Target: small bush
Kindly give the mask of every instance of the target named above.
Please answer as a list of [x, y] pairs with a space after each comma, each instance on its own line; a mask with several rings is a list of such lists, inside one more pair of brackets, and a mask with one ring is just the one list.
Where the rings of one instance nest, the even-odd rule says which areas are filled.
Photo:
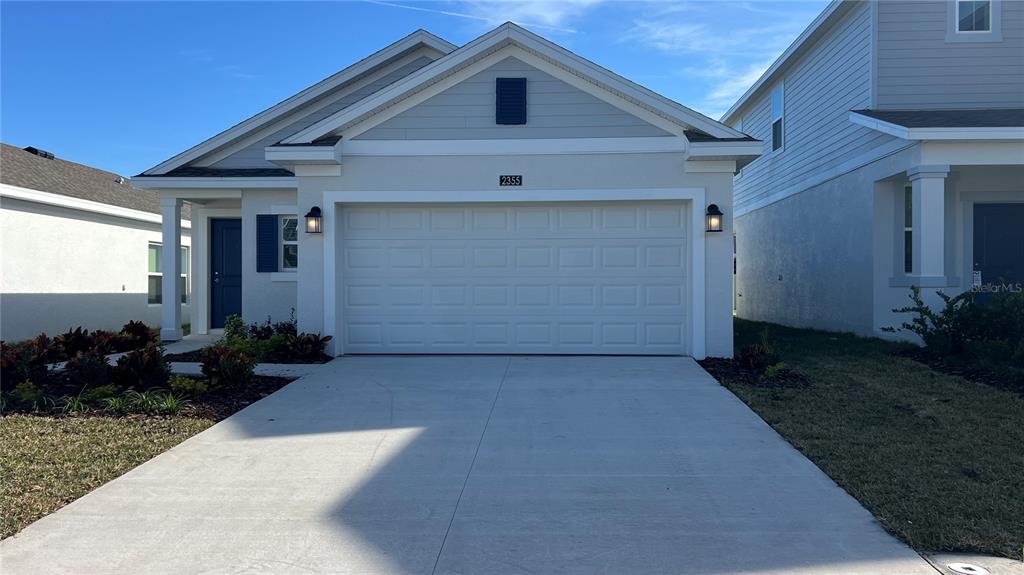
[[83, 402], [89, 405], [103, 405], [106, 399], [120, 395], [120, 389], [116, 386], [112, 384], [108, 384], [85, 390], [79, 396]]
[[761, 341], [756, 343], [745, 346], [740, 350], [737, 359], [742, 365], [757, 372], [761, 372], [770, 366], [779, 363], [779, 359], [770, 340], [767, 327], [761, 334]]
[[280, 322], [274, 323], [274, 331], [276, 335], [289, 336], [294, 336], [298, 335], [297, 324], [295, 317], [295, 309], [292, 307], [289, 321]]
[[778, 362], [768, 366], [761, 375], [759, 379], [763, 382], [770, 382], [777, 381], [788, 373], [788, 368], [784, 362]]
[[224, 334], [221, 341], [225, 343], [246, 339], [248, 335], [248, 330], [240, 316], [233, 314], [225, 318]]
[[201, 350], [202, 373], [209, 381], [210, 389], [238, 389], [243, 387], [251, 381], [254, 371], [255, 362], [251, 355], [236, 351], [225, 345], [214, 345]]
[[119, 414], [128, 413], [130, 409], [130, 404], [127, 398], [123, 396], [117, 396], [104, 399], [103, 402], [104, 409], [112, 413]]
[[322, 336], [318, 333], [304, 333], [297, 336], [293, 336], [288, 339], [288, 354], [292, 359], [300, 361], [317, 361], [321, 359], [327, 344], [333, 339], [332, 336]]
[[12, 407], [16, 408], [38, 410], [44, 406], [45, 402], [45, 397], [43, 391], [35, 384], [31, 381], [27, 380], [16, 385], [8, 394]]
[[263, 324], [255, 323], [248, 326], [248, 339], [265, 340], [271, 339], [275, 332], [274, 327], [269, 316]]
[[80, 413], [88, 410], [88, 406], [81, 396], [64, 396], [59, 399], [57, 405], [58, 409], [63, 413]]
[[69, 384], [83, 390], [93, 387], [105, 386], [111, 382], [111, 369], [106, 355], [98, 348], [85, 351], [80, 351], [68, 360], [65, 366], [65, 375]]
[[157, 331], [140, 321], [130, 321], [122, 327], [120, 334], [121, 339], [126, 347], [123, 351], [145, 347], [147, 345], [160, 343], [159, 335]]
[[206, 392], [208, 387], [205, 381], [180, 375], [172, 375], [168, 382], [171, 391], [182, 396], [194, 398], [202, 395]]
[[56, 360], [58, 354], [51, 341], [46, 335], [42, 334], [33, 340], [17, 344], [9, 344], [5, 342], [0, 342], [0, 378], [5, 386], [15, 382], [21, 382], [26, 380], [43, 381], [47, 378], [47, 364]]
[[120, 357], [112, 371], [112, 378], [113, 382], [127, 389], [148, 389], [165, 385], [170, 374], [164, 355], [163, 348], [153, 343], [149, 343], [145, 347], [130, 352]]
[[73, 358], [79, 353], [89, 351], [96, 347], [96, 342], [91, 333], [80, 326], [54, 338], [55, 346], [59, 350], [60, 358], [67, 359]]

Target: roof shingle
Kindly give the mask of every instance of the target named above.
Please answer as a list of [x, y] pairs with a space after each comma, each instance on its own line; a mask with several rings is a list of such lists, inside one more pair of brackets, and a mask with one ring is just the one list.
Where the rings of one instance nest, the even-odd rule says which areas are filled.
[[865, 109], [852, 111], [857, 114], [908, 128], [986, 128], [1009, 127], [1024, 127], [1024, 109], [972, 109], [952, 110], [948, 109], [940, 110], [876, 110]]

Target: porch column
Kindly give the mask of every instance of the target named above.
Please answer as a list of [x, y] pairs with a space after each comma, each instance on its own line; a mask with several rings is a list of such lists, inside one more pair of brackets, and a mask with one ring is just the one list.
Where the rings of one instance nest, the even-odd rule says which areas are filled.
[[949, 165], [921, 165], [908, 170], [908, 175], [912, 183], [912, 256], [913, 276], [924, 278], [945, 278], [945, 181], [949, 171]]
[[181, 262], [180, 256], [181, 242], [181, 212], [182, 200], [176, 197], [160, 197], [162, 224], [162, 293], [160, 338], [165, 341], [174, 341], [182, 339], [181, 314], [181, 292], [180, 288]]

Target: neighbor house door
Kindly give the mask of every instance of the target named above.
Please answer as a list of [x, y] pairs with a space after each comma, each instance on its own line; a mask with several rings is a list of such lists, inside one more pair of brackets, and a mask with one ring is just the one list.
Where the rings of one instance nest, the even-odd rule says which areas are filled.
[[1024, 203], [1013, 203], [1009, 204], [975, 204], [974, 209], [974, 281], [977, 285], [980, 273], [980, 283], [987, 286], [1004, 285], [1013, 286], [1024, 282]]
[[241, 219], [211, 219], [211, 226], [210, 288], [211, 298], [210, 328], [223, 328], [225, 319], [228, 315], [241, 314], [242, 279], [241, 232]]

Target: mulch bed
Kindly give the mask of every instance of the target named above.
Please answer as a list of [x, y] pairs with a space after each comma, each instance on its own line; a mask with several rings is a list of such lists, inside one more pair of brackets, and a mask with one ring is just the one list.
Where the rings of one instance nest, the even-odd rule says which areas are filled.
[[786, 369], [776, 377], [770, 380], [762, 380], [760, 372], [749, 367], [734, 359], [724, 358], [707, 358], [697, 362], [721, 383], [736, 383], [763, 388], [796, 388], [808, 386], [810, 382], [803, 373], [790, 369]]
[[[165, 354], [166, 361], [171, 362], [176, 362], [201, 363], [201, 353], [199, 349], [194, 351], [172, 354]], [[290, 364], [322, 364], [327, 362], [334, 358], [323, 354], [317, 361], [305, 361], [288, 358], [276, 358], [272, 361], [260, 361], [257, 363]]]
[[951, 361], [945, 358], [929, 353], [926, 348], [911, 347], [894, 352], [895, 355], [911, 359], [927, 366], [935, 371], [948, 375], [957, 376], [972, 382], [979, 383], [1016, 393], [1024, 396], [1024, 382], [1014, 382], [991, 370], [974, 365]]
[[191, 417], [219, 421], [264, 398], [277, 391], [292, 382], [295, 378], [260, 376], [254, 376], [249, 384], [240, 390], [215, 393], [209, 392], [194, 400], [177, 415], [184, 417]]

